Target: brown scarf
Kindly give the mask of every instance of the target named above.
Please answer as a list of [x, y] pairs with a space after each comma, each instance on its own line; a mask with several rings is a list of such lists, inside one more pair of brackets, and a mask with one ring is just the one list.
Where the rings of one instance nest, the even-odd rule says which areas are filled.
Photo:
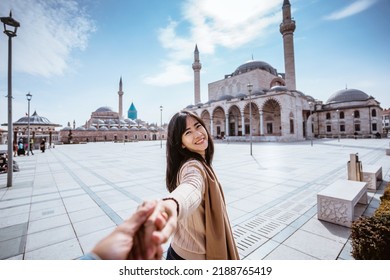
[[203, 163], [206, 171], [207, 181], [205, 192], [205, 212], [206, 234], [206, 260], [239, 260], [239, 256], [228, 217], [227, 214], [224, 196], [221, 186], [212, 168]]

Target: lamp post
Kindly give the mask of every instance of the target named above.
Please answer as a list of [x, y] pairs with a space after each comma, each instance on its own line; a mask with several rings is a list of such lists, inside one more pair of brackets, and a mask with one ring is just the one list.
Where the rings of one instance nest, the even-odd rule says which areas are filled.
[[252, 108], [251, 110], [252, 104], [251, 105], [252, 101], [251, 94], [253, 87], [253, 85], [249, 83], [247, 86], [249, 94], [249, 101], [250, 99], [249, 108], [249, 117], [250, 125], [249, 123], [250, 137], [250, 154], [252, 157]]
[[12, 111], [12, 38], [16, 36], [16, 32], [18, 27], [20, 27], [20, 23], [12, 18], [12, 13], [11, 11], [9, 17], [0, 17], [0, 19], [4, 26], [4, 33], [9, 37], [8, 44], [8, 103], [8, 162], [7, 167], [8, 165], [7, 178], [7, 187], [12, 187], [13, 165], [13, 134]]
[[310, 130], [311, 134], [310, 136], [311, 142], [311, 146], [313, 146], [313, 131], [312, 127], [313, 123], [312, 125], [313, 121], [312, 110], [312, 104], [314, 103], [310, 102], [309, 101], [310, 115], [310, 120], [311, 118], [310, 126]]
[[163, 133], [162, 130], [163, 132], [162, 127], [162, 114], [163, 106], [160, 106], [160, 125], [161, 129], [160, 132], [161, 130], [160, 139], [160, 148], [162, 148], [162, 137]]
[[29, 91], [29, 93], [26, 95], [28, 102], [28, 142], [27, 155], [31, 154], [30, 153], [30, 148], [31, 150], [30, 143], [30, 102], [32, 98], [32, 96]]
[[340, 142], [340, 118], [339, 109], [336, 110], [337, 114], [337, 120], [338, 122], [337, 121], [338, 129], [338, 142]]

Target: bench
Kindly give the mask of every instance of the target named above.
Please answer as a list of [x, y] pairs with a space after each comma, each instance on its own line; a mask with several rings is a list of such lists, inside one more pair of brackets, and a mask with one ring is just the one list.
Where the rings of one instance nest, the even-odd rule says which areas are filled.
[[350, 227], [354, 219], [354, 208], [357, 203], [366, 204], [368, 203], [367, 192], [367, 183], [365, 182], [356, 181], [340, 179], [321, 191], [317, 195], [317, 219], [341, 225], [346, 227]]
[[382, 175], [382, 167], [378, 165], [365, 165], [364, 164], [362, 174], [363, 172], [363, 181], [368, 183], [368, 189], [371, 190], [376, 190], [378, 185], [380, 185], [381, 181], [383, 180]]

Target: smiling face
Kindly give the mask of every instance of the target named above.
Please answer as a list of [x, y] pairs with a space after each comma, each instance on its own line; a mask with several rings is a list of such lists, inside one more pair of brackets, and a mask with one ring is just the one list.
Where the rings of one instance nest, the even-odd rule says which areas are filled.
[[195, 119], [193, 117], [187, 116], [186, 121], [186, 129], [182, 136], [182, 147], [187, 149], [192, 152], [198, 153], [203, 157], [205, 157], [205, 152], [208, 147], [208, 135], [205, 128]]

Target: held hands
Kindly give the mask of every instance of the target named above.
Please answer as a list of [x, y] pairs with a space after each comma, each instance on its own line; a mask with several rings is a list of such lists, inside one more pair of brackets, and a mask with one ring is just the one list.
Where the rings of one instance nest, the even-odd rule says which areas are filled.
[[145, 223], [143, 228], [143, 232], [140, 232], [142, 241], [137, 243], [139, 244], [143, 243], [144, 245], [142, 259], [161, 259], [162, 255], [162, 252], [160, 252], [161, 244], [167, 242], [171, 235], [175, 232], [177, 225], [177, 205], [175, 201], [171, 200], [163, 200], [158, 202], [153, 213], [149, 217]]
[[156, 207], [157, 203], [156, 201], [150, 201], [152, 202], [147, 202], [140, 206], [134, 214], [120, 225], [109, 235], [96, 244], [92, 252], [93, 253], [102, 259], [109, 260], [125, 260], [134, 257], [132, 253], [136, 240], [134, 238], [139, 232], [141, 227], [151, 214], [152, 214]]
[[171, 200], [155, 201], [144, 202], [131, 217], [118, 226], [113, 232], [96, 244], [92, 252], [100, 258], [108, 260], [124, 260], [128, 259], [139, 260], [147, 259], [156, 260], [160, 260], [162, 257], [163, 250], [161, 245], [166, 242], [176, 229], [177, 225], [177, 205], [175, 201]]

